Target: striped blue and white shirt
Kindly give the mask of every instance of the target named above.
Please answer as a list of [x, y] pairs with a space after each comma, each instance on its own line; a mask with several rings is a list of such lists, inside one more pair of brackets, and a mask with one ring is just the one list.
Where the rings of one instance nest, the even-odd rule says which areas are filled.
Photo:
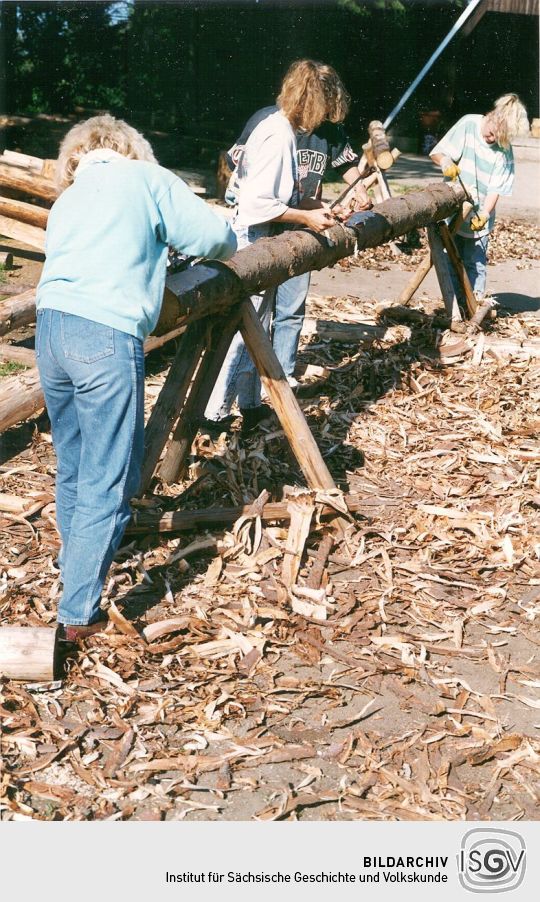
[[[504, 150], [496, 143], [491, 145], [484, 140], [481, 131], [482, 115], [471, 114], [463, 117], [454, 125], [432, 150], [430, 155], [443, 154], [451, 158], [460, 168], [460, 178], [481, 210], [487, 194], [511, 195], [514, 176], [514, 163], [512, 149]], [[465, 237], [481, 237], [488, 234], [493, 228], [495, 217], [495, 210], [491, 213], [488, 223], [483, 230], [472, 232], [469, 223], [471, 216], [457, 233]]]

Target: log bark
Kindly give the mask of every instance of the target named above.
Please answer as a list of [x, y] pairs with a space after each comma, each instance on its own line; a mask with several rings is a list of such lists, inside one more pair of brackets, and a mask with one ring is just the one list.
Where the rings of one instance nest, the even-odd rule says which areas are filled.
[[31, 289], [19, 295], [0, 302], [0, 336], [20, 327], [27, 325], [35, 321], [36, 314], [35, 307], [35, 289]]
[[382, 122], [374, 120], [369, 123], [368, 128], [372, 150], [377, 164], [380, 169], [387, 170], [392, 166], [394, 161]]
[[49, 211], [41, 207], [5, 197], [0, 197], [0, 215], [37, 227], [41, 229], [45, 229], [48, 221]]
[[56, 188], [51, 180], [38, 175], [31, 174], [22, 169], [0, 162], [0, 186], [6, 186], [28, 195], [42, 198], [52, 203], [56, 200], [58, 193]]
[[0, 675], [9, 679], [48, 682], [58, 679], [60, 675], [60, 661], [57, 630], [52, 628], [16, 627], [2, 627], [0, 631]]
[[45, 232], [43, 229], [0, 215], [0, 235], [10, 238], [43, 252], [45, 248]]
[[210, 332], [205, 352], [191, 388], [190, 393], [183, 408], [159, 470], [160, 478], [167, 484], [177, 482], [182, 476], [187, 458], [199, 427], [200, 420], [203, 415], [231, 342], [238, 328], [240, 314], [239, 311], [229, 317], [225, 324], [219, 319]]
[[189, 326], [183, 337], [160, 394], [154, 406], [145, 431], [145, 446], [144, 461], [141, 479], [141, 492], [147, 491], [157, 464], [167, 440], [184, 404], [193, 376], [198, 365], [205, 346], [205, 323], [195, 322]]
[[271, 343], [249, 298], [242, 303], [242, 316], [241, 331], [247, 348], [256, 366], [272, 405], [286, 434], [288, 440], [310, 488], [335, 488], [335, 484], [316, 443], [276, 356]]
[[320, 236], [306, 230], [291, 230], [273, 238], [259, 240], [253, 245], [239, 251], [226, 263], [215, 262], [195, 265], [187, 270], [169, 277], [166, 284], [177, 295], [179, 315], [196, 319], [226, 310], [243, 297], [280, 284], [294, 276], [324, 268], [359, 250], [377, 246], [416, 228], [420, 228], [451, 216], [458, 211], [465, 198], [463, 188], [452, 184], [436, 183], [423, 190], [387, 200], [372, 210], [352, 215], [345, 224], [337, 224]]

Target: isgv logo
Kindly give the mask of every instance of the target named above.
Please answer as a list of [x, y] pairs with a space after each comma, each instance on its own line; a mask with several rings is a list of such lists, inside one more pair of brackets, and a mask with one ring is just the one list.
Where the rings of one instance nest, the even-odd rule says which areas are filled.
[[526, 849], [524, 840], [518, 833], [490, 828], [476, 828], [467, 832], [463, 838], [458, 856], [458, 868], [460, 883], [467, 891], [479, 893], [499, 893], [511, 891], [520, 885], [524, 878], [526, 866]]

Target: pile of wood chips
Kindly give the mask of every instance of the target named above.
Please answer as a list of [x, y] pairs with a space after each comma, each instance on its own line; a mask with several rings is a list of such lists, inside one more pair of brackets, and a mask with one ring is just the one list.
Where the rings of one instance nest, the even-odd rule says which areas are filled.
[[[300, 358], [316, 381], [303, 387], [301, 404], [337, 484], [358, 497], [358, 512], [346, 514], [341, 496], [322, 498], [304, 490], [286, 492], [291, 522], [267, 522], [259, 516], [267, 496], [280, 501], [284, 485], [303, 484], [276, 420], [243, 444], [237, 432], [214, 443], [199, 435], [185, 484], [161, 488], [138, 505], [145, 514], [174, 509], [183, 490], [183, 510], [259, 501], [259, 507], [230, 528], [172, 536], [154, 532], [128, 539], [110, 574], [105, 596], [112, 622], [105, 633], [88, 639], [79, 655], [69, 659], [66, 679], [54, 686], [0, 682], [1, 751], [3, 766], [0, 818], [20, 820], [224, 819], [428, 820], [537, 818], [540, 792], [540, 665], [540, 515], [540, 358], [523, 354], [509, 358], [475, 348], [455, 355], [449, 367], [436, 350], [436, 321], [428, 314], [414, 323], [393, 325], [370, 343], [341, 343], [312, 334]], [[0, 514], [1, 618], [12, 625], [47, 625], [55, 622], [58, 588], [54, 563], [58, 548], [52, 501], [55, 462], [44, 418], [30, 445], [2, 463], [3, 491], [31, 500], [17, 512]], [[374, 306], [349, 299], [312, 303], [311, 318], [375, 321]], [[495, 324], [499, 337], [539, 339], [538, 321], [525, 313]], [[166, 375], [163, 351], [146, 383], [149, 409]], [[321, 517], [323, 501], [335, 506], [335, 516]]]

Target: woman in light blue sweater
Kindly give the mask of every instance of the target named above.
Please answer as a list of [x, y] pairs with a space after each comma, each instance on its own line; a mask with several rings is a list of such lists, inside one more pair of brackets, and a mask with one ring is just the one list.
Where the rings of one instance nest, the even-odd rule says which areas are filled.
[[74, 641], [95, 632], [106, 621], [99, 605], [103, 583], [130, 516], [129, 500], [138, 491], [143, 453], [144, 340], [157, 324], [163, 295], [169, 245], [190, 256], [226, 259], [234, 253], [237, 241], [229, 225], [169, 171], [157, 165], [150, 145], [134, 128], [107, 115], [92, 118], [71, 129], [61, 145], [56, 173], [62, 192], [51, 210], [47, 228], [45, 264], [37, 292], [36, 356], [50, 420], [57, 459], [56, 510], [62, 545], [59, 559], [63, 589], [57, 617], [66, 639]]

